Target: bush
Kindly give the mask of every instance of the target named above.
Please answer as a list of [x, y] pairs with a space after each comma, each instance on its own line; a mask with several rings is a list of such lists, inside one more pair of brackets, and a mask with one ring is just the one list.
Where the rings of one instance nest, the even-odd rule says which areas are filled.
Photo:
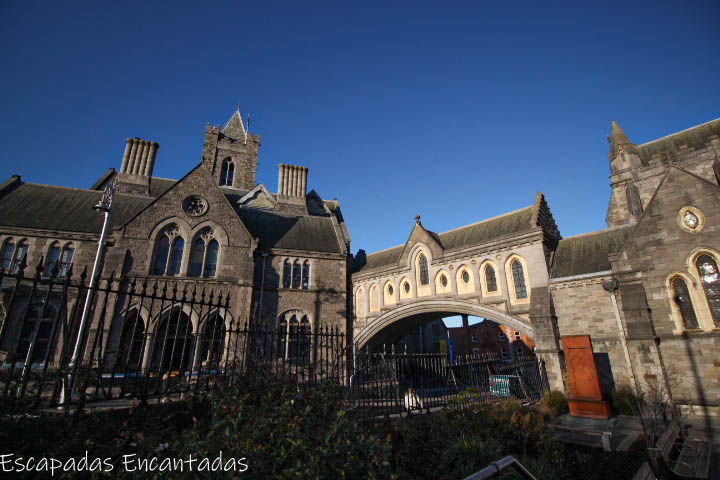
[[631, 416], [637, 414], [639, 402], [642, 401], [633, 390], [628, 386], [624, 385], [612, 392], [611, 399], [613, 408], [618, 414]]
[[551, 410], [555, 415], [559, 415], [565, 413], [569, 411], [568, 403], [563, 393], [559, 391], [550, 390], [546, 392], [543, 396], [541, 400], [541, 405]]

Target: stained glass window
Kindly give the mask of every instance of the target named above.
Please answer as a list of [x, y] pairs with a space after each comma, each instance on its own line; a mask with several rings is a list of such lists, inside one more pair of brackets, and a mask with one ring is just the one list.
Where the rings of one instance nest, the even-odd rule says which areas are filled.
[[201, 238], [197, 238], [193, 243], [190, 258], [191, 265], [190, 266], [189, 276], [194, 277], [200, 277], [202, 273], [203, 262], [203, 258], [205, 253], [205, 241]]
[[523, 299], [527, 298], [527, 293], [522, 264], [517, 260], [512, 261], [511, 269], [512, 273], [514, 282], [516, 298], [519, 299]]
[[420, 283], [421, 285], [425, 285], [429, 284], [428, 266], [426, 257], [421, 253], [418, 260], [419, 265]]
[[684, 326], [687, 329], [695, 329], [699, 328], [697, 319], [694, 310], [689, 292], [685, 281], [681, 277], [677, 277], [673, 280], [672, 284], [674, 292], [674, 300], [681, 314]]
[[118, 356], [116, 360], [122, 371], [130, 371], [135, 370], [141, 366], [143, 352], [142, 350], [144, 338], [144, 321], [138, 314], [138, 310], [134, 309], [127, 313], [119, 345]]
[[207, 320], [204, 330], [202, 353], [201, 357], [202, 361], [207, 361], [211, 363], [215, 363], [219, 362], [222, 356], [224, 334], [225, 334], [223, 318], [216, 312]]
[[712, 318], [716, 327], [720, 327], [720, 275], [717, 263], [714, 258], [707, 254], [703, 254], [698, 257], [696, 261], [696, 265], [698, 270], [703, 288], [710, 310]]
[[290, 288], [291, 283], [292, 267], [290, 262], [287, 258], [284, 262], [283, 269], [283, 288]]
[[169, 238], [165, 235], [163, 235], [158, 242], [158, 245], [156, 251], [156, 258], [153, 270], [153, 274], [161, 275], [165, 273], [166, 265], [169, 252]]
[[497, 291], [497, 284], [495, 272], [494, 268], [489, 264], [485, 269], [485, 278], [487, 290], [489, 292], [493, 292]]

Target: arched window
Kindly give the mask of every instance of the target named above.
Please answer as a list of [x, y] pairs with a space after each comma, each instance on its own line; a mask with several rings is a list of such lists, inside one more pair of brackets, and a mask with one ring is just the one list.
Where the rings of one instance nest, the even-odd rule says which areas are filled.
[[12, 263], [14, 256], [15, 246], [15, 242], [13, 238], [9, 238], [4, 242], [1, 256], [2, 266], [3, 271], [8, 272]]
[[201, 238], [195, 238], [197, 239], [193, 242], [190, 256], [191, 260], [190, 261], [191, 265], [190, 266], [189, 276], [194, 277], [199, 277], [202, 275], [203, 263], [205, 251], [205, 241]]
[[169, 238], [164, 234], [159, 240], [157, 245], [156, 252], [156, 256], [155, 263], [153, 269], [153, 274], [162, 275], [165, 273], [170, 243]]
[[220, 186], [233, 186], [234, 168], [234, 164], [233, 160], [229, 157], [228, 157], [223, 160], [221, 169], [220, 180]]
[[45, 263], [44, 275], [48, 277], [52, 276], [54, 270], [60, 257], [60, 246], [59, 242], [53, 242], [48, 250], [46, 258]]
[[487, 265], [485, 269], [485, 277], [486, 287], [488, 292], [493, 292], [497, 291], [497, 284], [495, 272], [494, 268], [490, 265]]
[[703, 254], [698, 256], [695, 263], [699, 274], [701, 282], [713, 321], [716, 327], [720, 327], [720, 274], [718, 270], [718, 266], [716, 260], [711, 256], [707, 254]]
[[279, 319], [277, 326], [277, 330], [276, 334], [277, 336], [276, 357], [279, 358], [284, 359], [286, 354], [286, 339], [288, 326], [286, 317], [283, 313]]
[[165, 228], [158, 238], [155, 253], [155, 259], [151, 273], [155, 275], [167, 275], [174, 276], [179, 274], [181, 266], [184, 246], [184, 240], [180, 235], [176, 225], [172, 224]]
[[418, 258], [419, 270], [419, 279], [421, 285], [429, 285], [428, 265], [427, 260], [424, 254], [420, 253]]
[[283, 266], [283, 288], [290, 288], [291, 285], [292, 269], [291, 263], [289, 259], [285, 259]]
[[36, 326], [40, 321], [31, 360], [31, 364], [36, 363], [46, 363], [52, 338], [53, 326], [57, 311], [50, 303], [45, 308], [42, 302], [32, 305], [28, 316], [22, 327], [20, 337], [16, 347], [15, 356], [16, 362], [24, 362], [30, 349]]
[[698, 323], [686, 282], [681, 277], [677, 277], [672, 281], [672, 285], [674, 292], [673, 299], [675, 302], [681, 315], [685, 330], [686, 329], [695, 329], [699, 328]]
[[133, 309], [126, 315], [118, 349], [118, 355], [116, 359], [120, 371], [127, 372], [138, 370], [142, 366], [143, 350], [143, 346], [145, 334], [145, 324], [137, 309]]
[[202, 349], [200, 358], [202, 362], [208, 362], [211, 364], [219, 364], [222, 357], [225, 331], [223, 318], [216, 312], [206, 321], [204, 329]]
[[194, 340], [192, 324], [188, 315], [179, 308], [172, 309], [162, 314], [154, 334], [154, 343], [151, 370], [161, 373], [170, 370], [185, 370], [191, 363], [191, 354]]
[[219, 243], [214, 239], [209, 242], [206, 253], [204, 273], [203, 272], [204, 277], [214, 277], [216, 273], [217, 267], [217, 260], [219, 248]]
[[379, 293], [377, 285], [372, 285], [369, 291], [370, 299], [370, 311], [379, 311], [380, 308], [379, 303]]
[[519, 260], [514, 260], [511, 265], [511, 269], [514, 283], [515, 291], [515, 295], [517, 299], [527, 299], [527, 291], [526, 287], [524, 274], [522, 265]]
[[356, 292], [355, 305], [355, 318], [364, 318], [366, 315], [365, 301], [366, 302], [365, 296], [365, 292], [363, 288], [359, 288]]
[[62, 278], [66, 277], [69, 271], [72, 264], [74, 253], [74, 248], [72, 243], [68, 243], [63, 247], [60, 259], [58, 276]]
[[303, 262], [302, 277], [302, 289], [308, 289], [309, 287], [309, 283], [310, 265], [308, 261], [307, 260]]
[[297, 260], [296, 259], [293, 265], [292, 280], [292, 288], [296, 289], [300, 288], [301, 282], [301, 266], [299, 261]]
[[28, 241], [23, 239], [16, 245], [13, 238], [9, 238], [3, 246], [2, 257], [2, 266], [5, 271], [15, 275], [19, 270], [19, 266], [26, 257], [29, 246]]
[[309, 321], [304, 314], [299, 321], [296, 315], [293, 315], [290, 320], [289, 329], [289, 359], [295, 364], [306, 364], [309, 362], [310, 350], [311, 330]]

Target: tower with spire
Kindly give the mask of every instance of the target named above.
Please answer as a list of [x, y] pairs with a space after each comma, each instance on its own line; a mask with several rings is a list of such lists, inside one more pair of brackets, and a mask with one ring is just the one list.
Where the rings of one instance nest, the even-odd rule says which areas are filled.
[[260, 144], [260, 134], [253, 136], [248, 130], [242, 119], [239, 106], [221, 130], [219, 125], [212, 126], [209, 122], [206, 126], [202, 154], [202, 163], [212, 174], [218, 185], [237, 188], [244, 190], [250, 190], [254, 187], [257, 167], [258, 152]]

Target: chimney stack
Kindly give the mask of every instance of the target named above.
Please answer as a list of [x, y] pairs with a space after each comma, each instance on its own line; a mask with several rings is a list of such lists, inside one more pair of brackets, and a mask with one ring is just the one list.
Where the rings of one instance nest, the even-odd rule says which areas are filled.
[[120, 169], [118, 175], [118, 191], [121, 193], [127, 193], [145, 195], [149, 195], [149, 189], [154, 167], [155, 159], [159, 145], [158, 143], [137, 138], [127, 138], [126, 144]]
[[136, 175], [148, 177], [152, 176], [155, 159], [159, 145], [158, 143], [140, 139], [141, 138], [127, 138], [126, 145], [120, 170], [120, 173], [131, 175]]
[[307, 177], [308, 167], [280, 164], [278, 176], [278, 196], [287, 197], [304, 200], [306, 195], [307, 181]]

